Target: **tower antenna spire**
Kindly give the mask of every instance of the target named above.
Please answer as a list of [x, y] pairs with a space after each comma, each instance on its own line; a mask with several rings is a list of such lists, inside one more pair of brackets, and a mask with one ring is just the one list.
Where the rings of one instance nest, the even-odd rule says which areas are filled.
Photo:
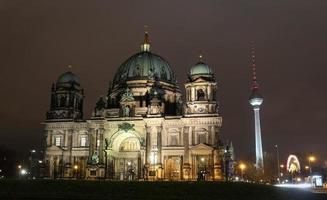
[[254, 90], [258, 90], [259, 88], [259, 84], [257, 82], [256, 65], [255, 47], [255, 42], [253, 41], [251, 41], [251, 60], [252, 76], [252, 84], [251, 89]]

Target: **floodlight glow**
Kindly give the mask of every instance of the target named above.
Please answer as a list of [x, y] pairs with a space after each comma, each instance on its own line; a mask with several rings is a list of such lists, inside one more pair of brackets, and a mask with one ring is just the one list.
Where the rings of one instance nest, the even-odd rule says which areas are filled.
[[21, 169], [20, 173], [22, 174], [20, 175], [26, 175], [27, 173], [28, 172], [24, 169]]
[[310, 185], [312, 184], [307, 183], [304, 183], [300, 184], [279, 184], [273, 185], [277, 187], [290, 188], [295, 188], [304, 189], [313, 187]]
[[310, 156], [309, 159], [310, 162], [313, 162], [317, 159], [313, 156]]

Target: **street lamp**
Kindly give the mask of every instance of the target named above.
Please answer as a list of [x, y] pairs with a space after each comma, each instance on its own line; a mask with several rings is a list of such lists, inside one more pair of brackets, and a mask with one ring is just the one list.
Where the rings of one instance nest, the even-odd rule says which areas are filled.
[[311, 166], [314, 161], [315, 163], [316, 158], [312, 155], [311, 156], [310, 155], [308, 159], [309, 161], [309, 165], [310, 175], [312, 172], [312, 166]]
[[239, 166], [239, 167], [241, 171], [241, 175], [243, 182], [244, 180], [244, 170], [246, 169], [246, 165], [244, 163], [240, 163]]
[[277, 169], [278, 173], [277, 171], [278, 175], [277, 177], [279, 181], [280, 175], [280, 164], [279, 151], [277, 143], [275, 146], [276, 150], [277, 160]]
[[74, 165], [75, 175], [76, 180], [77, 179], [77, 175], [78, 165]]

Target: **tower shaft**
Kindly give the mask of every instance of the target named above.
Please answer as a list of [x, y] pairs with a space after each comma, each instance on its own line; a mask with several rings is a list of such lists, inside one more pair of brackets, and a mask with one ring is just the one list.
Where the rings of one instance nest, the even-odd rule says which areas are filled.
[[263, 160], [263, 155], [262, 144], [261, 135], [260, 118], [260, 108], [258, 107], [254, 107], [253, 110], [254, 110], [255, 126], [255, 139], [256, 157], [256, 168], [258, 169], [262, 169], [262, 171], [264, 167]]

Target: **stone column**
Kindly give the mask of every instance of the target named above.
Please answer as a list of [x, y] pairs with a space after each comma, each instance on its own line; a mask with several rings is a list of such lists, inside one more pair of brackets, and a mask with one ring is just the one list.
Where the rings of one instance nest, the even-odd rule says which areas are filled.
[[68, 136], [67, 140], [68, 138], [68, 142], [69, 148], [68, 146], [69, 152], [69, 163], [72, 164], [72, 155], [73, 141], [73, 130], [68, 130]]
[[193, 87], [190, 89], [192, 90], [191, 97], [191, 101], [195, 101], [195, 95], [196, 97], [195, 92], [195, 88]]
[[99, 150], [98, 154], [99, 156], [99, 163], [103, 164], [104, 158], [103, 160], [104, 155], [102, 154], [104, 154], [103, 149], [104, 151], [103, 143], [104, 145], [103, 139], [104, 141], [103, 136], [104, 129], [103, 131], [103, 129], [99, 129], [99, 133], [100, 131], [98, 138], [100, 140], [100, 144], [98, 148]]
[[184, 138], [183, 136], [184, 140], [183, 142], [184, 144], [184, 163], [189, 163], [189, 129], [191, 129], [191, 127], [184, 127]]
[[89, 138], [88, 136], [89, 140], [89, 154], [88, 161], [90, 164], [92, 160], [92, 156], [94, 152], [95, 146], [95, 142], [96, 142], [94, 137], [95, 133], [94, 135], [94, 130], [93, 128], [89, 130]]
[[145, 162], [147, 166], [148, 165], [150, 164], [150, 160], [151, 146], [151, 133], [152, 127], [148, 126], [146, 126], [146, 158]]
[[185, 180], [189, 180], [190, 178], [190, 171], [189, 154], [189, 135], [191, 127], [184, 127], [183, 132], [184, 130], [183, 135], [184, 150], [183, 163], [183, 168], [182, 173], [183, 177], [181, 177]]
[[162, 153], [161, 155], [162, 149], [162, 128], [163, 130], [162, 126], [157, 126], [157, 145], [158, 153], [157, 151], [158, 164], [161, 165], [162, 165]]
[[158, 179], [162, 179], [163, 177], [162, 159], [162, 128], [163, 130], [162, 126], [157, 126], [157, 155], [158, 160], [157, 163], [158, 167], [157, 174], [158, 172], [157, 177]]

